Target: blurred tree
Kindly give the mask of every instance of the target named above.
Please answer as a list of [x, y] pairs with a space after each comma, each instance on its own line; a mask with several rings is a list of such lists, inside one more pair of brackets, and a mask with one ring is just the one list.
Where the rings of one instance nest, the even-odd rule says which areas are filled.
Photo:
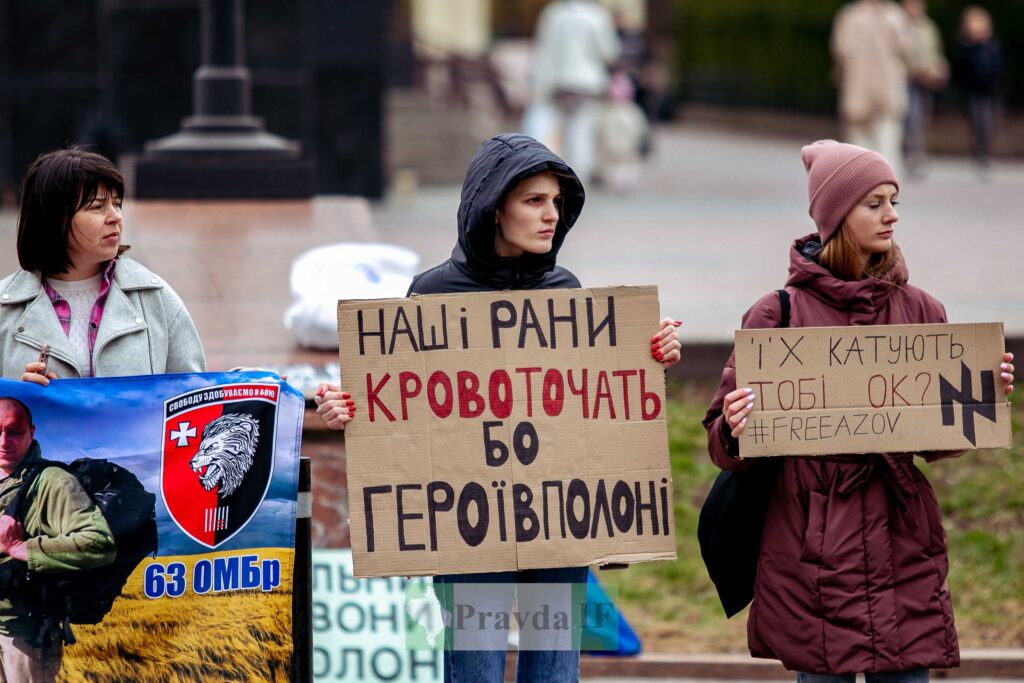
[[[845, 0], [727, 0], [673, 0], [675, 51], [674, 61], [681, 96], [686, 100], [727, 104], [759, 106], [826, 112], [835, 109], [835, 91], [831, 76], [832, 62], [828, 47], [832, 18]], [[1007, 104], [1017, 107], [1024, 106], [1024, 73], [1013, 67], [1024, 63], [1024, 3], [1020, 0], [986, 0], [973, 4], [982, 4], [992, 13], [996, 33], [1009, 62], [1005, 91]], [[956, 46], [960, 12], [971, 3], [967, 0], [928, 0], [928, 11], [940, 26], [948, 53]]]

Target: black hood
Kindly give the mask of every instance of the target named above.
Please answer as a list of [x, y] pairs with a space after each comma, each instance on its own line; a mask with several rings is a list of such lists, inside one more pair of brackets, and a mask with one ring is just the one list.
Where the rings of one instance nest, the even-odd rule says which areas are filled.
[[[478, 282], [494, 289], [530, 287], [543, 280], [545, 275], [554, 269], [558, 252], [569, 230], [577, 220], [582, 210], [585, 198], [583, 186], [576, 174], [568, 165], [541, 143], [526, 135], [504, 134], [490, 139], [481, 145], [469, 165], [463, 186], [458, 214], [458, 241], [451, 258], [454, 265]], [[518, 257], [500, 257], [495, 252], [496, 211], [504, 197], [523, 179], [536, 174], [550, 171], [560, 175], [562, 202], [559, 219], [551, 249], [547, 254], [528, 254]]]

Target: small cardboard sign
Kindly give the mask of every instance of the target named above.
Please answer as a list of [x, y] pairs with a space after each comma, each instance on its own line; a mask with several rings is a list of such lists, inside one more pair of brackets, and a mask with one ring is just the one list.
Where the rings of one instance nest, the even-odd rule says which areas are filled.
[[752, 387], [757, 398], [739, 442], [742, 457], [888, 452], [911, 452], [1011, 446], [1010, 409], [1000, 379], [1000, 367], [1005, 349], [1002, 323], [754, 329], [735, 332], [737, 387]]
[[407, 299], [341, 301], [338, 310], [342, 383], [357, 405], [356, 417], [345, 428], [353, 557], [356, 576], [430, 575], [675, 559], [671, 474], [668, 457], [663, 368], [650, 355], [650, 340], [660, 317], [655, 287], [619, 287], [604, 289], [511, 291], [417, 296]]

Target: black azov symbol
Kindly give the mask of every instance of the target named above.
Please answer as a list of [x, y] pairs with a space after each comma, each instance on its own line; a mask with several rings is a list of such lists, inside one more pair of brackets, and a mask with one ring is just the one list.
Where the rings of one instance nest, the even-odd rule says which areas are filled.
[[939, 378], [942, 425], [947, 426], [955, 424], [954, 402], [962, 405], [962, 432], [972, 445], [976, 445], [974, 417], [975, 413], [995, 423], [996, 419], [995, 388], [994, 371], [980, 371], [982, 395], [981, 401], [974, 398], [973, 392], [972, 373], [962, 360], [961, 365], [961, 388], [958, 389], [940, 374]]

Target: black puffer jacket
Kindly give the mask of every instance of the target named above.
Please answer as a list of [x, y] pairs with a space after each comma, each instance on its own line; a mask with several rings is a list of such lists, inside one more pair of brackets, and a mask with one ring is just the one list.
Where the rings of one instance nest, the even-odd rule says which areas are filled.
[[[581, 285], [571, 272], [555, 265], [557, 254], [568, 232], [581, 214], [585, 197], [582, 185], [575, 173], [560, 158], [534, 139], [523, 135], [503, 134], [486, 141], [475, 154], [466, 173], [458, 215], [458, 240], [450, 259], [414, 278], [408, 294], [452, 293], [509, 289], [572, 288]], [[500, 257], [495, 251], [496, 210], [507, 194], [524, 178], [547, 171], [560, 174], [562, 204], [551, 251], [545, 254], [528, 254], [518, 257]]]

